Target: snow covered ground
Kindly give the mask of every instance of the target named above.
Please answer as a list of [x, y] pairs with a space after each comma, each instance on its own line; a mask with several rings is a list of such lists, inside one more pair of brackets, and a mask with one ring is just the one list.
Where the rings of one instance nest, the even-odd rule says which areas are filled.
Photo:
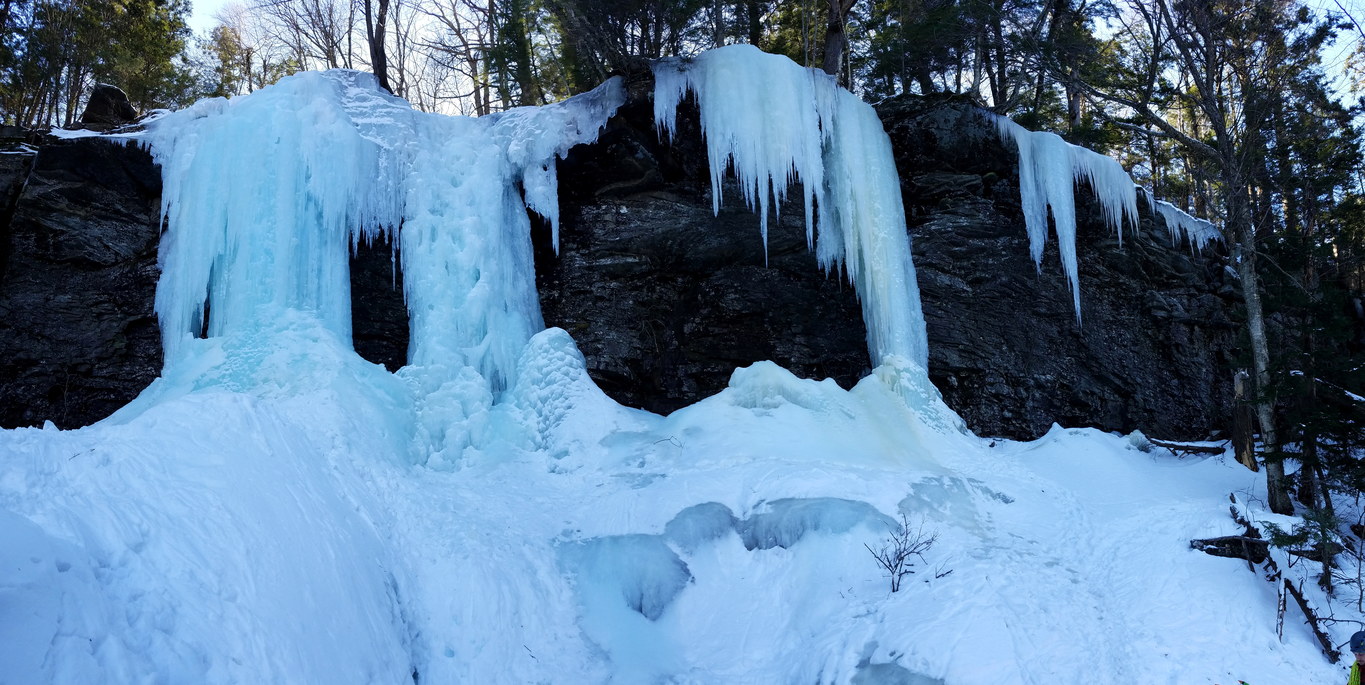
[[[1228, 493], [1256, 500], [1262, 480], [1228, 458], [1179, 457], [1120, 436], [1058, 428], [1031, 444], [985, 440], [928, 420], [907, 408], [885, 368], [848, 392], [763, 363], [738, 371], [728, 390], [665, 418], [619, 407], [591, 387], [567, 335], [553, 329], [534, 338], [545, 384], [527, 383], [489, 421], [547, 420], [546, 445], [492, 443], [483, 456], [449, 472], [411, 463], [402, 417], [415, 399], [401, 380], [359, 359], [330, 337], [297, 321], [263, 352], [262, 375], [276, 365], [297, 371], [296, 385], [177, 392], [78, 431], [23, 429], [0, 433], [0, 683], [239, 682], [376, 683], [526, 682], [835, 683], [1295, 683], [1344, 681], [1343, 668], [1328, 664], [1291, 608], [1283, 642], [1275, 637], [1275, 588], [1238, 562], [1189, 550], [1188, 539], [1238, 532], [1227, 512]], [[878, 547], [902, 514], [939, 537], [896, 594], [864, 545]]]
[[[616, 405], [593, 384], [568, 333], [540, 328], [523, 206], [554, 214], [554, 155], [593, 137], [622, 95], [611, 83], [579, 100], [476, 120], [421, 116], [353, 72], [298, 75], [241, 100], [206, 102], [156, 120], [144, 138], [163, 167], [167, 224], [157, 305], [167, 350], [164, 374], [128, 407], [90, 428], [0, 430], [0, 683], [818, 683], [951, 684], [1332, 682], [1346, 671], [1326, 661], [1293, 610], [1276, 637], [1276, 589], [1242, 563], [1189, 550], [1189, 539], [1241, 532], [1227, 513], [1232, 493], [1260, 520], [1261, 478], [1226, 458], [1178, 457], [1142, 439], [1058, 428], [1031, 444], [974, 437], [941, 401], [923, 369], [923, 326], [897, 192], [868, 192], [857, 178], [890, 158], [884, 133], [868, 125], [867, 106], [837, 93], [826, 77], [742, 47], [669, 68], [674, 100], [693, 87], [705, 111], [712, 78], [757, 77], [768, 92], [813, 99], [813, 109], [775, 126], [808, 143], [760, 130], [773, 115], [727, 129], [721, 151], [747, 172], [759, 206], [769, 182], [820, 178], [821, 232], [813, 246], [827, 266], [855, 281], [870, 325], [869, 351], [881, 364], [854, 388], [796, 377], [767, 361], [736, 370], [726, 391], [664, 417]], [[399, 225], [413, 342], [410, 365], [393, 374], [356, 356], [350, 345], [346, 244]], [[873, 555], [904, 522], [932, 540], [897, 593]], [[1360, 615], [1343, 599], [1334, 603], [1338, 644]], [[1306, 561], [1288, 572], [1307, 578]]]

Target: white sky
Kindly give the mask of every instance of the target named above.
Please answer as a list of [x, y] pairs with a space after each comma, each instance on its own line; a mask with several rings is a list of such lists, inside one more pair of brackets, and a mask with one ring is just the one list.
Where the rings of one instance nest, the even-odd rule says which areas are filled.
[[192, 0], [192, 10], [189, 22], [191, 29], [197, 34], [204, 34], [211, 30], [214, 24], [214, 15], [224, 5], [231, 0]]

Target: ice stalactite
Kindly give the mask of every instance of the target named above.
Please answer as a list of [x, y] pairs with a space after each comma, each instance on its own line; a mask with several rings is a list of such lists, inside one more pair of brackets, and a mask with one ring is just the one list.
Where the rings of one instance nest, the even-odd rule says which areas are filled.
[[1033, 259], [1040, 269], [1050, 211], [1058, 239], [1060, 256], [1073, 296], [1077, 319], [1081, 316], [1077, 271], [1074, 183], [1084, 179], [1094, 192], [1101, 206], [1106, 223], [1118, 234], [1121, 242], [1124, 221], [1137, 225], [1136, 194], [1141, 189], [1152, 213], [1162, 218], [1174, 244], [1187, 239], [1194, 250], [1201, 250], [1209, 242], [1222, 239], [1220, 232], [1208, 221], [1191, 216], [1167, 202], [1158, 200], [1149, 192], [1134, 185], [1131, 178], [1114, 159], [1068, 143], [1055, 134], [1031, 131], [1004, 117], [995, 117], [998, 134], [1014, 142], [1018, 150], [1021, 201]]
[[689, 91], [696, 97], [708, 150], [714, 210], [719, 211], [726, 169], [732, 166], [747, 203], [760, 213], [760, 229], [765, 241], [769, 209], [781, 203], [793, 182], [802, 182], [808, 242], [814, 246], [820, 265], [827, 270], [842, 269], [860, 294], [873, 364], [900, 357], [927, 368], [927, 343], [897, 175], [888, 138], [874, 110], [820, 71], [802, 68], [784, 57], [765, 54], [745, 44], [711, 50], [690, 60], [668, 59], [655, 63], [655, 122], [667, 136], [675, 129], [677, 107]]
[[1004, 117], [995, 117], [998, 134], [1015, 142], [1019, 157], [1019, 185], [1031, 255], [1040, 270], [1046, 239], [1049, 211], [1052, 217], [1064, 271], [1072, 292], [1077, 320], [1081, 317], [1076, 248], [1076, 223], [1074, 188], [1076, 181], [1083, 179], [1089, 183], [1100, 203], [1106, 222], [1121, 238], [1124, 220], [1137, 225], [1136, 189], [1130, 177], [1115, 160], [1087, 149], [1072, 145], [1053, 133], [1031, 131]]
[[1221, 232], [1209, 221], [1195, 217], [1179, 209], [1169, 202], [1158, 200], [1143, 188], [1143, 193], [1154, 214], [1161, 217], [1170, 235], [1172, 245], [1175, 246], [1187, 240], [1192, 250], [1201, 252], [1208, 243], [1223, 240]]

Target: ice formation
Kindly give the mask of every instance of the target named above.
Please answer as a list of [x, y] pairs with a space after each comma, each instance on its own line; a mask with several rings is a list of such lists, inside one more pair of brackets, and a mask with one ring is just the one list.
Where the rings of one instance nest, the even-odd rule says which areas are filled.
[[1193, 216], [1181, 210], [1168, 202], [1155, 199], [1154, 195], [1144, 189], [1144, 194], [1153, 213], [1161, 217], [1170, 235], [1173, 247], [1183, 241], [1188, 241], [1192, 250], [1201, 251], [1209, 242], [1222, 240], [1222, 235], [1211, 222]]
[[750, 45], [735, 45], [709, 51], [689, 60], [669, 59], [655, 63], [655, 119], [663, 134], [671, 135], [676, 123], [676, 108], [689, 91], [695, 95], [707, 144], [714, 210], [719, 211], [726, 169], [732, 166], [748, 204], [760, 212], [760, 229], [766, 243], [768, 211], [782, 202], [792, 182], [802, 182], [808, 243], [814, 245], [820, 265], [828, 271], [841, 267], [859, 294], [868, 331], [868, 347], [874, 365], [896, 356], [927, 366], [927, 341], [896, 170], [888, 138], [873, 108], [841, 88], [824, 72], [800, 67], [782, 56], [766, 55]]
[[523, 346], [542, 326], [534, 284], [527, 206], [558, 224], [554, 157], [576, 144], [591, 141], [624, 97], [618, 79], [556, 106], [519, 109], [479, 119], [424, 114], [379, 89], [369, 74], [339, 70], [295, 75], [246, 98], [209, 100], [153, 121], [143, 140], [162, 167], [165, 180], [162, 209], [167, 228], [157, 300], [168, 366], [179, 360], [186, 342], [203, 332], [210, 337], [267, 330], [285, 308], [310, 311], [344, 341], [351, 337], [347, 250], [358, 241], [397, 232], [412, 330], [409, 360], [415, 366], [442, 364], [476, 370], [494, 393], [508, 386]]
[[1019, 181], [1022, 206], [1030, 242], [1030, 253], [1040, 269], [1046, 239], [1048, 214], [1050, 209], [1059, 245], [1059, 252], [1068, 283], [1072, 290], [1077, 320], [1081, 316], [1076, 249], [1076, 222], [1073, 186], [1077, 180], [1086, 179], [1099, 200], [1106, 221], [1121, 237], [1124, 220], [1137, 224], [1136, 190], [1130, 177], [1115, 160], [1087, 149], [1072, 145], [1053, 133], [1031, 131], [1004, 117], [996, 117], [997, 130], [1002, 137], [1012, 140], [1017, 146], [1019, 158]]
[[[0, 681], [29, 683], [244, 682], [600, 683], [673, 682], [857, 683], [1184, 682], [1190, 673], [1229, 674], [1226, 645], [1250, 645], [1237, 665], [1269, 682], [1323, 682], [1340, 675], [1305, 628], [1270, 638], [1263, 579], [1188, 549], [1188, 540], [1228, 528], [1223, 493], [1248, 490], [1246, 470], [1218, 459], [1182, 459], [1094, 429], [1056, 429], [1030, 444], [980, 440], [959, 430], [915, 363], [885, 363], [851, 389], [798, 377], [768, 361], [735, 371], [726, 390], [664, 417], [618, 406], [594, 386], [568, 333], [537, 328], [524, 254], [523, 202], [554, 219], [552, 155], [591, 135], [620, 97], [613, 85], [565, 105], [475, 121], [422, 116], [378, 91], [369, 77], [341, 72], [299, 75], [241, 100], [208, 102], [155, 122], [146, 136], [165, 172], [167, 229], [157, 307], [167, 336], [167, 369], [132, 412], [77, 430], [0, 430]], [[878, 206], [848, 164], [883, 173], [884, 139], [851, 102], [825, 109], [812, 199], [826, 205], [821, 240], [844, 246], [865, 300], [879, 298], [903, 252], [884, 230], [900, 207]], [[382, 231], [402, 242], [414, 323], [415, 364], [393, 374], [356, 356], [347, 339], [346, 248]], [[894, 527], [892, 512], [928, 520], [938, 540], [914, 581], [894, 595], [867, 551]], [[479, 423], [523, 441], [454, 475], [402, 462], [423, 431], [448, 433], [424, 447], [474, 441]], [[1325, 598], [1301, 563], [1294, 581], [1316, 600]], [[878, 344], [895, 352], [905, 342], [891, 335]], [[760, 74], [759, 64], [736, 60], [735, 68]], [[1238, 503], [1239, 517], [1265, 516]], [[490, 404], [500, 374], [507, 388]], [[1133, 636], [1116, 650], [1113, 633]]]
[[1050, 211], [1058, 238], [1061, 260], [1073, 296], [1077, 320], [1081, 315], [1077, 272], [1074, 182], [1085, 179], [1099, 200], [1106, 223], [1118, 234], [1121, 243], [1124, 220], [1137, 225], [1136, 194], [1141, 189], [1152, 212], [1161, 217], [1171, 236], [1172, 245], [1187, 239], [1194, 250], [1201, 250], [1208, 242], [1222, 239], [1221, 234], [1211, 222], [1191, 216], [1167, 202], [1158, 200], [1149, 192], [1134, 185], [1131, 178], [1115, 160], [1085, 148], [1069, 144], [1054, 133], [1031, 131], [1004, 117], [994, 117], [999, 136], [1014, 141], [1018, 151], [1020, 195], [1033, 259], [1040, 269]]

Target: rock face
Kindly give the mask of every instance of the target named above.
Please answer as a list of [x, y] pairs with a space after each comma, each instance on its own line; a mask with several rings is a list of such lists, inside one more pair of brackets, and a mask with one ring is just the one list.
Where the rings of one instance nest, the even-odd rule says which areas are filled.
[[757, 215], [746, 208], [738, 186], [727, 186], [720, 215], [713, 214], [706, 158], [695, 111], [680, 113], [676, 145], [661, 142], [652, 124], [652, 81], [643, 77], [629, 82], [630, 99], [594, 145], [574, 149], [560, 165], [562, 244], [556, 258], [540, 232], [537, 253], [538, 285], [546, 324], [567, 329], [583, 352], [591, 375], [606, 392], [624, 404], [665, 413], [724, 389], [734, 368], [769, 358], [803, 377], [832, 378], [849, 388], [869, 367], [861, 309], [851, 285], [824, 276], [806, 245], [802, 206], [790, 202], [770, 225], [766, 264]]
[[[1052, 422], [1173, 437], [1201, 437], [1222, 424], [1229, 405], [1234, 289], [1224, 282], [1222, 257], [1192, 257], [1144, 212], [1142, 229], [1122, 244], [1100, 227], [1096, 207], [1078, 194], [1083, 324], [1077, 324], [1053, 243], [1039, 273], [1029, 257], [1019, 204], [1014, 155], [967, 104], [902, 99], [879, 108], [896, 151], [929, 333], [931, 375], [949, 403], [977, 433], [1027, 439], [1044, 433]], [[719, 217], [712, 213], [707, 166], [695, 110], [680, 112], [675, 142], [661, 143], [652, 121], [651, 80], [646, 73], [629, 79], [630, 100], [594, 145], [575, 148], [560, 165], [562, 242], [556, 255], [543, 225], [532, 232], [545, 323], [571, 332], [599, 385], [622, 403], [666, 413], [724, 388], [734, 367], [769, 358], [805, 377], [833, 378], [847, 388], [870, 368], [860, 307], [851, 285], [821, 273], [806, 246], [801, 207], [790, 202], [771, 223], [766, 259], [755, 214], [746, 209], [737, 188], [728, 188]], [[156, 270], [158, 172], [145, 152], [90, 139], [45, 142], [39, 154], [0, 155], [0, 199], [18, 197], [4, 228], [0, 268], [0, 352], [10, 362], [0, 369], [0, 426], [96, 422], [132, 398], [156, 376], [162, 361], [152, 303]], [[407, 356], [406, 314], [389, 244], [363, 247], [351, 262], [355, 348], [366, 358], [396, 369]]]
[[105, 417], [137, 395], [159, 373], [161, 362], [159, 334], [152, 307], [157, 271], [159, 172], [145, 151], [92, 139], [62, 141], [47, 139], [37, 154], [15, 153], [0, 156], [0, 187], [18, 191], [16, 204], [0, 230], [3, 237], [0, 265], [0, 372], [0, 426], [38, 425], [47, 419], [63, 427], [84, 425]]
[[[1030, 257], [1017, 186], [1017, 158], [975, 108], [963, 103], [906, 98], [886, 103], [879, 109], [896, 153], [928, 328], [931, 378], [972, 429], [980, 434], [1033, 439], [1055, 422], [1172, 437], [1204, 437], [1221, 426], [1230, 406], [1233, 289], [1224, 281], [1221, 257], [1198, 257], [1176, 247], [1143, 205], [1143, 226], [1120, 247], [1086, 191], [1077, 192], [1084, 324], [1077, 322], [1053, 241], [1039, 272]], [[664, 413], [723, 389], [734, 367], [769, 358], [807, 378], [831, 377], [847, 387], [869, 369], [861, 311], [851, 287], [820, 272], [805, 245], [802, 209], [789, 203], [770, 236], [769, 263], [765, 268], [756, 215], [744, 208], [738, 189], [729, 189], [720, 216], [712, 216], [707, 166], [694, 112], [682, 113], [674, 145], [661, 144], [655, 131], [647, 78], [631, 83], [631, 99], [595, 145], [573, 150], [561, 166], [562, 245], [557, 259], [540, 250], [540, 290], [547, 325], [564, 326], [576, 339], [598, 384], [622, 403]]]
[[972, 105], [946, 100], [898, 98], [878, 107], [896, 154], [925, 311], [930, 349], [930, 375], [948, 402], [978, 434], [1022, 438], [1039, 437], [1053, 422], [1179, 438], [1201, 438], [1224, 425], [1231, 413], [1231, 360], [1238, 323], [1230, 319], [1238, 301], [1221, 245], [1211, 245], [1203, 256], [1192, 254], [1187, 246], [1174, 247], [1164, 225], [1139, 198], [1141, 224], [1137, 231], [1126, 230], [1122, 241], [1105, 226], [1090, 190], [1076, 189], [1082, 321], [1078, 322], [1058, 256], [1055, 238], [1051, 238], [1039, 272], [1031, 260], [1020, 206], [1016, 153], [996, 136], [993, 127]]

